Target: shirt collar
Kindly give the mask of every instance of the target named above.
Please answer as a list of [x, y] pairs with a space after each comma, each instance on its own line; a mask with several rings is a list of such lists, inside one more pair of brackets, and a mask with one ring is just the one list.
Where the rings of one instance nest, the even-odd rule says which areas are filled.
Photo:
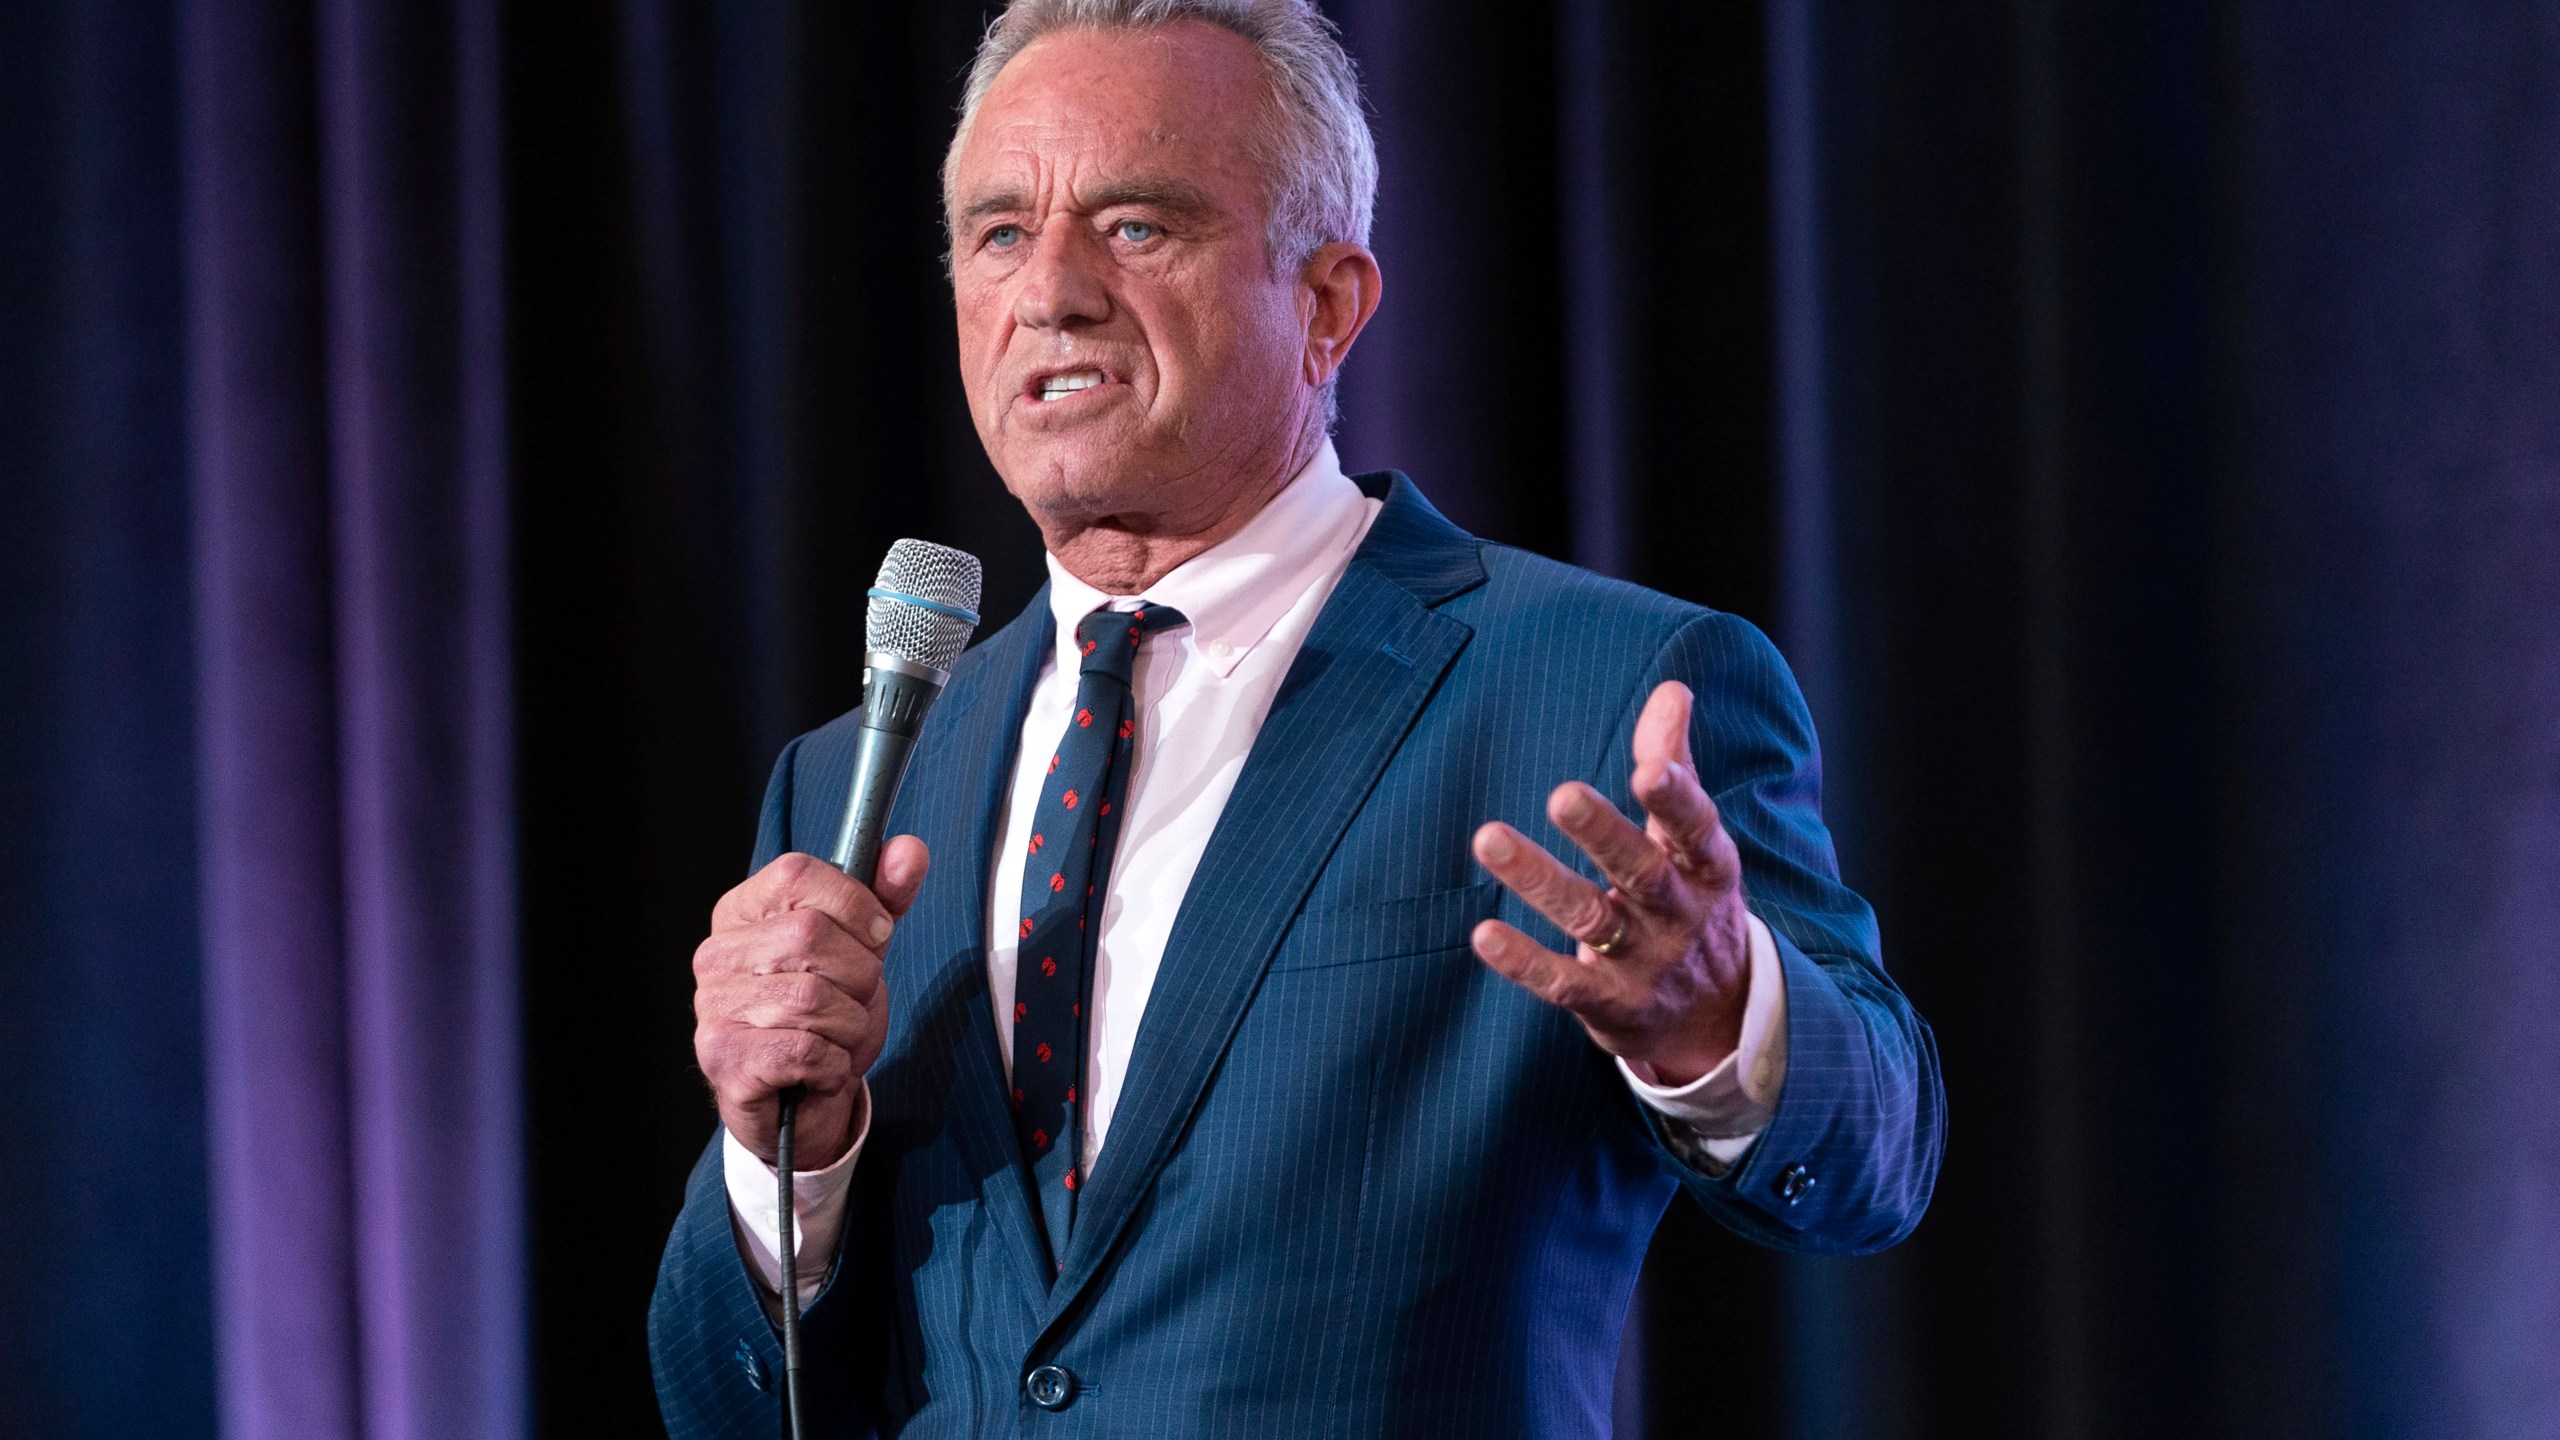
[[1226, 678], [1312, 584], [1343, 564], [1365, 530], [1371, 504], [1342, 470], [1330, 437], [1309, 463], [1238, 532], [1175, 568], [1140, 596], [1109, 596], [1071, 575], [1053, 554], [1047, 556], [1060, 668], [1074, 668], [1074, 626], [1097, 607], [1132, 608], [1142, 600], [1178, 609], [1191, 622], [1186, 642], [1200, 659]]

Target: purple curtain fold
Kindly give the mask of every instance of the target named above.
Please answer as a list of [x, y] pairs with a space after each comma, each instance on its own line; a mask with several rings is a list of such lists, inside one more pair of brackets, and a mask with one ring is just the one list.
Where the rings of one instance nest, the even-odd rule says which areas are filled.
[[236, 1438], [498, 1436], [522, 1432], [525, 1411], [513, 879], [495, 8], [487, 4], [387, 6], [200, 0], [185, 7], [181, 45], [190, 292], [202, 891], [217, 1333], [224, 1433]]

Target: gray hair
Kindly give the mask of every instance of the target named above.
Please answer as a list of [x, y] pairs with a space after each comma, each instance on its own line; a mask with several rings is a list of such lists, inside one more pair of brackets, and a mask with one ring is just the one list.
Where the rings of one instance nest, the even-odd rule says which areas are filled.
[[1250, 42], [1267, 64], [1274, 122], [1256, 148], [1271, 180], [1268, 244], [1274, 266], [1295, 266], [1328, 242], [1368, 243], [1379, 177], [1375, 146], [1362, 106], [1356, 71], [1332, 24], [1309, 0], [1013, 0], [987, 30], [969, 73], [959, 120], [942, 172], [946, 216], [954, 210], [953, 167], [983, 100], [1006, 65], [1039, 37], [1068, 28], [1141, 29], [1195, 19], [1227, 30]]

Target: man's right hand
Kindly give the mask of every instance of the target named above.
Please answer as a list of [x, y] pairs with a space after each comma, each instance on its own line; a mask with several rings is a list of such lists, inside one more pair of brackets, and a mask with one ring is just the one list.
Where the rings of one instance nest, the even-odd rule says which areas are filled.
[[926, 846], [913, 836], [899, 836], [882, 848], [876, 891], [811, 855], [786, 853], [723, 896], [714, 909], [711, 934], [695, 952], [696, 1053], [728, 1132], [769, 1164], [775, 1161], [779, 1094], [795, 1084], [806, 1088], [796, 1119], [794, 1168], [816, 1170], [841, 1158], [849, 1146], [864, 1076], [886, 1042], [888, 1015], [881, 963], [896, 921], [913, 903], [929, 865]]

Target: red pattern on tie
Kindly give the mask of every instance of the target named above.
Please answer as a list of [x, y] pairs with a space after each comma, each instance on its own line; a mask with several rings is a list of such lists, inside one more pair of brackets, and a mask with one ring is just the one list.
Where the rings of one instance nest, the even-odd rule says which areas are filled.
[[1044, 775], [1024, 860], [1017, 998], [1010, 1054], [1015, 1058], [1016, 1134], [1032, 1167], [1043, 1230], [1059, 1255], [1073, 1227], [1082, 1126], [1080, 1082], [1089, 1063], [1082, 1002], [1093, 976], [1096, 905], [1104, 903], [1134, 757], [1135, 705], [1132, 683], [1138, 652], [1147, 637], [1185, 623], [1179, 612], [1151, 604], [1126, 613], [1097, 610], [1075, 626], [1081, 656], [1075, 700]]

